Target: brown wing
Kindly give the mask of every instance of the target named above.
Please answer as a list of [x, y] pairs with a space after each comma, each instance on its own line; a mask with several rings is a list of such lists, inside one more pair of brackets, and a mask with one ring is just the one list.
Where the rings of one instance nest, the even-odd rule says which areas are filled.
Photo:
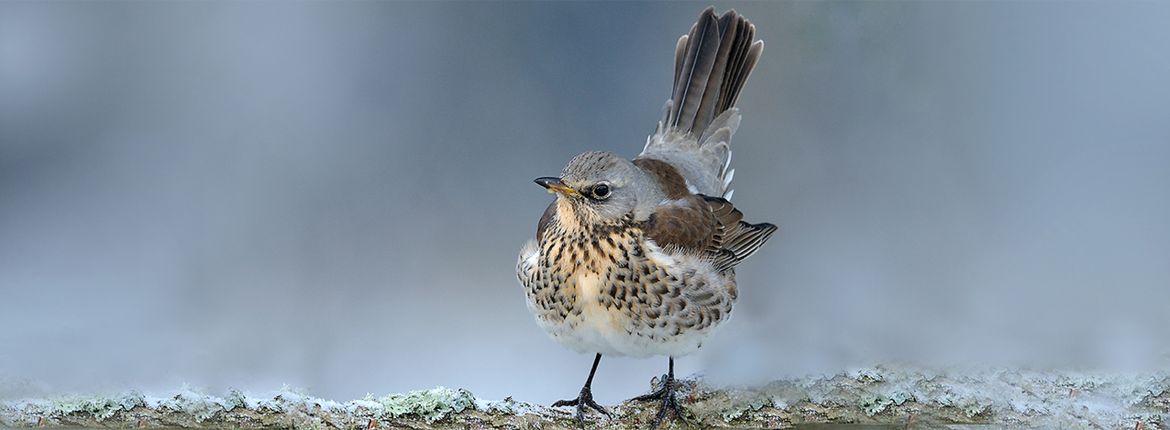
[[719, 232], [719, 222], [701, 195], [691, 195], [660, 206], [644, 223], [643, 228], [649, 238], [662, 247], [671, 247], [688, 252], [708, 252], [717, 241]]
[[777, 228], [770, 224], [750, 224], [742, 221], [743, 214], [725, 199], [698, 195], [692, 195], [661, 206], [642, 226], [647, 236], [660, 246], [674, 248], [682, 251], [703, 254], [709, 256], [717, 270], [723, 271], [731, 268], [755, 252]]
[[732, 268], [739, 263], [756, 252], [770, 237], [777, 230], [776, 226], [769, 223], [752, 224], [742, 221], [743, 215], [727, 199], [703, 196], [705, 200], [720, 221], [720, 229], [721, 233], [713, 261], [717, 270], [722, 271]]
[[631, 162], [641, 169], [651, 177], [655, 179], [657, 183], [668, 199], [678, 199], [691, 194], [686, 185], [686, 180], [678, 172], [676, 168], [667, 162], [655, 159], [643, 158], [637, 158]]

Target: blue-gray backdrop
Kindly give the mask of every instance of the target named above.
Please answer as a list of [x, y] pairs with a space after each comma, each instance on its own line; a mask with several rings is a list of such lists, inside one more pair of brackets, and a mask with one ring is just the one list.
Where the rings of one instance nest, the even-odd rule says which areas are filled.
[[[633, 157], [650, 133], [669, 90], [674, 44], [706, 3], [529, 3], [8, 1], [0, 3], [0, 397], [121, 389], [166, 390], [186, 383], [206, 389], [271, 390], [286, 384], [335, 399], [442, 385], [466, 387], [483, 397], [545, 402], [575, 394], [591, 361], [548, 340], [530, 319], [513, 272], [516, 255], [550, 197], [529, 181], [556, 172], [577, 152], [600, 148]], [[680, 372], [727, 382], [750, 382], [898, 359], [1140, 368], [1164, 362], [1170, 338], [1170, 4], [1157, 2], [910, 2], [729, 3], [756, 23], [766, 51], [740, 102], [745, 118], [735, 139], [736, 203], [752, 220], [777, 223], [781, 231], [739, 271], [741, 298], [733, 320], [695, 356], [679, 360]], [[640, 393], [666, 360], [604, 360], [594, 391], [607, 403]]]

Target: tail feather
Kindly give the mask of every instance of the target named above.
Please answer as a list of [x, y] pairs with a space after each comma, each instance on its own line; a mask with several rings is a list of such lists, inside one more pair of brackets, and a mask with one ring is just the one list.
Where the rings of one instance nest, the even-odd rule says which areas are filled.
[[708, 82], [714, 73], [720, 73], [713, 68], [719, 59], [718, 52], [720, 47], [719, 28], [712, 8], [708, 8], [701, 16], [688, 37], [688, 44], [682, 68], [679, 74], [672, 97], [676, 102], [677, 109], [671, 119], [671, 126], [683, 130], [692, 130], [697, 119], [696, 114], [702, 107], [702, 103]]
[[654, 135], [649, 138], [640, 157], [656, 158], [673, 164], [691, 185], [704, 194], [730, 197], [729, 179], [730, 141], [739, 123], [740, 116], [734, 106], [747, 79], [762, 53], [763, 41], [755, 41], [755, 26], [732, 9], [717, 17], [712, 6], [703, 11], [688, 33], [679, 38], [675, 48], [674, 79], [671, 96], [664, 107], [664, 115]]
[[683, 36], [676, 47], [675, 77], [667, 126], [679, 131], [701, 135], [716, 117], [733, 106], [747, 78], [762, 52], [763, 42], [753, 41], [756, 27], [732, 9], [717, 18], [713, 7], [708, 7], [702, 13], [688, 35]]
[[[684, 61], [686, 57], [686, 51], [688, 47], [689, 33], [683, 35], [678, 39], [675, 52], [674, 79], [672, 85], [671, 96], [673, 97], [677, 91], [680, 80], [680, 76], [682, 72]], [[692, 26], [692, 33], [694, 30], [694, 26]]]
[[721, 105], [724, 110], [735, 105], [741, 90], [751, 72], [754, 68], [762, 54], [764, 45], [762, 41], [751, 42], [755, 32], [754, 25], [749, 24], [740, 28], [741, 33], [736, 37], [740, 43], [736, 47], [736, 51], [730, 64], [728, 76], [725, 80], [725, 85], [729, 88], [734, 88], [734, 91], [729, 91], [723, 94]]
[[[699, 101], [692, 130], [704, 131], [716, 115], [727, 109], [719, 103], [723, 93], [723, 87], [726, 83], [725, 78], [728, 74], [729, 63], [735, 38], [730, 36], [736, 35], [736, 28], [740, 21], [731, 10], [718, 19], [718, 27], [719, 41], [711, 71], [705, 82], [705, 86], [702, 97]], [[713, 9], [707, 9], [712, 11], [713, 17]]]

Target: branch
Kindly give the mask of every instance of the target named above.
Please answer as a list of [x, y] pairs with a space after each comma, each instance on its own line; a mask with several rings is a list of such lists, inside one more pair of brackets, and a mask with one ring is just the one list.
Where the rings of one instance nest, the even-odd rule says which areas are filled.
[[[825, 377], [777, 381], [754, 388], [716, 389], [695, 381], [682, 381], [680, 399], [687, 410], [687, 423], [693, 428], [780, 428], [813, 423], [858, 423], [930, 428], [953, 424], [995, 424], [1016, 427], [1069, 428], [1155, 428], [1170, 423], [1170, 378], [1165, 374], [1120, 374], [995, 370], [957, 376], [878, 367]], [[235, 389], [222, 398], [185, 389], [163, 399], [134, 392], [108, 397], [71, 396], [0, 403], [0, 427], [234, 428], [257, 429], [294, 428], [374, 429], [500, 428], [579, 429], [569, 408], [554, 409], [508, 399], [501, 401], [478, 400], [468, 390], [440, 388], [339, 403], [307, 396], [287, 389], [271, 397], [250, 397]], [[590, 414], [587, 427], [645, 428], [656, 411], [656, 405], [627, 403], [613, 407], [613, 420]]]

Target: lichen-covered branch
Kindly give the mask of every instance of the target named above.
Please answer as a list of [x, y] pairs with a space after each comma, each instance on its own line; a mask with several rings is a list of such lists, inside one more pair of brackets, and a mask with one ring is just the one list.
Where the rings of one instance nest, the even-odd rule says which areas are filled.
[[[688, 415], [686, 423], [674, 422], [676, 428], [781, 428], [810, 423], [854, 423], [891, 424], [903, 428], [934, 428], [956, 424], [996, 424], [1017, 428], [1164, 428], [1170, 421], [1170, 378], [1165, 374], [1119, 374], [996, 370], [956, 375], [879, 367], [852, 371], [829, 377], [777, 381], [755, 388], [715, 389], [694, 381], [684, 381], [682, 396]], [[237, 428], [275, 428], [354, 429], [393, 428], [416, 429], [445, 428], [578, 429], [571, 412], [507, 399], [500, 401], [477, 400], [468, 390], [438, 388], [342, 403], [310, 397], [287, 389], [271, 397], [253, 397], [234, 390], [221, 397], [183, 390], [168, 397], [153, 397], [134, 392], [108, 397], [65, 397], [0, 403], [0, 427]], [[586, 427], [642, 429], [648, 424], [655, 406], [629, 403], [615, 406], [613, 420], [594, 415]]]

